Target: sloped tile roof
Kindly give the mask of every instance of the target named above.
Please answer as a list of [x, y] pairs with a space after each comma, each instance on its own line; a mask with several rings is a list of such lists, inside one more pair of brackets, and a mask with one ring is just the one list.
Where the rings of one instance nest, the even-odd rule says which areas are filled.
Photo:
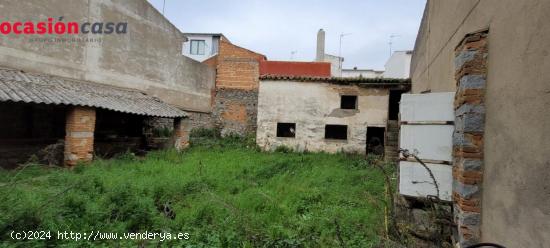
[[327, 62], [312, 62], [290, 61], [279, 61], [262, 60], [260, 63], [260, 75], [275, 75], [298, 76], [323, 77], [329, 77], [331, 74], [331, 64]]
[[187, 113], [179, 109], [161, 101], [160, 99], [150, 96], [136, 90], [126, 89], [84, 81], [70, 79], [42, 74], [25, 72], [18, 70], [4, 68], [0, 68], [0, 102], [5, 101], [46, 104], [84, 106], [107, 109], [109, 110], [141, 115], [173, 118], [187, 116]]
[[363, 87], [390, 87], [409, 88], [411, 84], [410, 79], [381, 78], [369, 78], [357, 77], [353, 78], [341, 77], [322, 77], [300, 76], [274, 75], [262, 75], [259, 80], [286, 81], [311, 82], [339, 84], [340, 85], [355, 85]]

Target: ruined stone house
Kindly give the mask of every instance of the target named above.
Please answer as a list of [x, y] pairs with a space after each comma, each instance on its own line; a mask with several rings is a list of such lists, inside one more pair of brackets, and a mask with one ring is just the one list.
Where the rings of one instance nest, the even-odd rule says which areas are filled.
[[282, 146], [301, 151], [349, 152], [354, 153], [384, 155], [387, 160], [396, 160], [398, 156], [397, 147], [399, 102], [401, 94], [408, 91], [410, 85], [408, 79], [399, 74], [401, 79], [376, 77], [341, 77], [341, 59], [325, 53], [325, 32], [321, 28], [317, 34], [316, 62], [270, 61], [261, 61], [260, 66], [260, 80], [258, 110], [258, 124], [256, 138], [259, 146], [266, 150], [272, 150]]
[[[419, 144], [426, 141], [436, 144], [448, 139], [448, 144], [428, 148], [432, 149], [445, 148], [451, 158], [448, 162], [449, 171], [439, 183], [446, 184], [452, 191], [452, 196], [454, 231], [453, 240], [460, 248], [480, 242], [493, 242], [509, 247], [550, 247], [550, 185], [548, 179], [550, 175], [550, 160], [547, 153], [550, 142], [550, 117], [547, 110], [550, 105], [550, 62], [549, 58], [550, 24], [549, 20], [550, 2], [541, 0], [525, 1], [470, 0], [436, 1], [428, 0], [413, 53], [411, 67], [412, 93], [421, 98], [433, 94], [451, 94], [448, 110], [452, 119], [440, 125], [452, 125], [451, 131], [444, 137], [424, 135], [415, 141]], [[431, 102], [425, 102], [421, 107], [429, 110]], [[406, 125], [412, 123], [401, 123], [401, 132]], [[419, 149], [419, 157], [427, 151]], [[415, 106], [405, 104], [401, 106], [407, 108]]]
[[[0, 44], [0, 164], [10, 166], [26, 162], [31, 155], [39, 154], [44, 148], [61, 149], [64, 153], [63, 159], [65, 164], [72, 165], [82, 161], [89, 161], [96, 153], [112, 154], [117, 148], [139, 150], [159, 145], [154, 142], [154, 133], [164, 133], [164, 141], [180, 147], [185, 145], [190, 121], [200, 119], [211, 112], [211, 93], [214, 86], [215, 71], [203, 64], [182, 56], [181, 45], [186, 37], [145, 0], [131, 1], [92, 0], [62, 1], [36, 1], [31, 4], [24, 1], [7, 0], [0, 3], [4, 32], [11, 28], [10, 23], [23, 22], [31, 25], [41, 22], [52, 22], [52, 27], [60, 27], [72, 23], [82, 28], [77, 33], [63, 33], [61, 28], [46, 34], [1, 34]], [[128, 29], [122, 33], [91, 32], [90, 28], [96, 31], [110, 23], [123, 23]], [[166, 132], [155, 130], [155, 123], [161, 123], [171, 129]]]
[[[393, 79], [349, 78], [273, 75], [265, 75], [260, 78], [258, 114], [257, 145], [266, 150], [273, 150], [280, 146], [284, 146], [299, 151], [347, 152], [351, 153], [383, 155], [387, 145], [395, 146], [394, 141], [387, 141], [388, 120], [390, 116], [390, 101], [397, 101], [391, 92], [399, 92], [406, 91], [410, 85], [407, 80]], [[326, 66], [327, 73], [330, 74], [330, 67]], [[392, 108], [392, 112], [397, 110]]]

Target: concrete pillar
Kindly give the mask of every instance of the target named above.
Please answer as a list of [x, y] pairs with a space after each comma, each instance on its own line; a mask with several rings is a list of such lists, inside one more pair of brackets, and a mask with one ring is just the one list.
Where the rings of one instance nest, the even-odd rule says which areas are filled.
[[69, 107], [66, 116], [66, 127], [65, 146], [64, 157], [65, 165], [69, 166], [73, 166], [80, 162], [88, 162], [93, 159], [94, 139], [94, 134], [96, 118], [96, 113], [95, 108], [83, 107]]
[[316, 59], [317, 62], [322, 62], [324, 61], [325, 49], [325, 32], [322, 28], [318, 31], [317, 38]]
[[189, 118], [177, 118], [175, 119], [174, 120], [174, 130], [173, 134], [174, 138], [174, 146], [177, 150], [181, 150], [189, 146], [190, 120]]

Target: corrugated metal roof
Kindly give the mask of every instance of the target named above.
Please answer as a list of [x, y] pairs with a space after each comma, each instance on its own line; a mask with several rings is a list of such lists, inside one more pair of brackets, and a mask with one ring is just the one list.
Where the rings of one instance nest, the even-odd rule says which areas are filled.
[[126, 89], [84, 81], [73, 80], [49, 75], [25, 72], [18, 70], [4, 68], [0, 68], [0, 101], [6, 101], [63, 105], [86, 106], [100, 108], [132, 114], [172, 118], [188, 116], [186, 112], [161, 101], [160, 99], [145, 94], [136, 90]]

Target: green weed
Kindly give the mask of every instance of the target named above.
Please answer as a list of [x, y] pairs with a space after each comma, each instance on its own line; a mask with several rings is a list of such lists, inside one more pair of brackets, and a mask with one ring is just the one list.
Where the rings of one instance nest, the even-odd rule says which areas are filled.
[[[111, 160], [98, 159], [89, 165], [81, 165], [73, 169], [48, 168], [34, 164], [22, 170], [0, 172], [0, 246], [13, 247], [77, 247], [104, 246], [135, 247], [140, 244], [149, 247], [169, 247], [176, 246], [201, 247], [376, 247], [383, 231], [384, 181], [383, 174], [359, 156], [343, 154], [276, 152], [259, 152], [253, 142], [253, 137], [242, 138], [234, 136], [221, 139], [215, 131], [201, 130], [191, 134], [191, 147], [185, 151], [166, 150], [153, 152], [142, 159], [128, 153]], [[55, 237], [48, 241], [32, 240], [14, 242], [8, 235], [10, 231], [37, 230], [87, 232], [93, 230], [107, 232], [189, 232], [190, 240], [153, 241], [119, 240], [81, 241], [59, 240]]]

